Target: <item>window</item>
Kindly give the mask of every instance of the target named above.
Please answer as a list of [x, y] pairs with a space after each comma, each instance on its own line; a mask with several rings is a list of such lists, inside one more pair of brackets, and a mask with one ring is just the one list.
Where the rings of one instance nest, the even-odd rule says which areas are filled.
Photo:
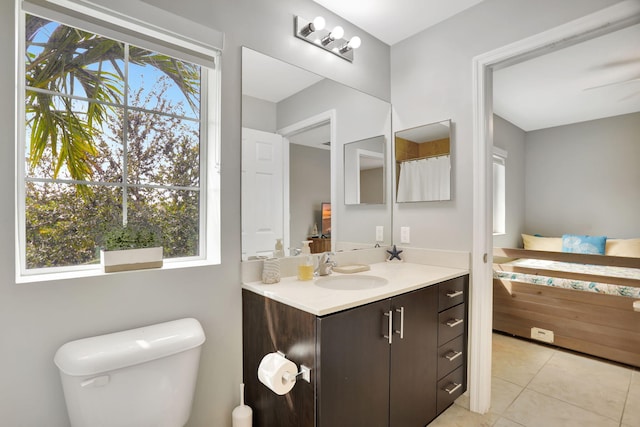
[[494, 147], [493, 160], [493, 234], [506, 234], [506, 164], [507, 152], [496, 147]]
[[125, 223], [154, 228], [162, 237], [165, 260], [219, 259], [219, 237], [211, 240], [218, 242], [218, 248], [207, 243], [208, 236], [219, 231], [217, 221], [218, 201], [214, 199], [219, 181], [212, 159], [215, 155], [216, 125], [218, 83], [216, 71], [191, 61], [68, 25], [26, 12], [23, 17], [24, 65], [22, 76], [25, 84], [21, 102], [24, 107], [21, 117], [24, 124], [18, 152], [23, 154], [18, 192], [22, 200], [19, 211], [21, 270], [22, 274], [97, 268], [102, 235], [110, 228]]

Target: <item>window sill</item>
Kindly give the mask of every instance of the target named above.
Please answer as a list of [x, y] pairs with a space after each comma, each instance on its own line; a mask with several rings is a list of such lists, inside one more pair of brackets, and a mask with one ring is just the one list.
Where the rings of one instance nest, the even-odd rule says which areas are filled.
[[493, 233], [493, 236], [503, 236], [507, 234], [504, 232], [496, 232], [498, 233]]
[[47, 273], [35, 273], [16, 276], [16, 284], [67, 280], [90, 277], [108, 276], [118, 274], [136, 273], [148, 271], [169, 270], [218, 265], [220, 263], [213, 260], [203, 259], [187, 260], [182, 261], [174, 260], [165, 260], [163, 266], [159, 268], [134, 270], [112, 273], [105, 273], [100, 265], [96, 265], [95, 268], [89, 268], [81, 270], [51, 272]]

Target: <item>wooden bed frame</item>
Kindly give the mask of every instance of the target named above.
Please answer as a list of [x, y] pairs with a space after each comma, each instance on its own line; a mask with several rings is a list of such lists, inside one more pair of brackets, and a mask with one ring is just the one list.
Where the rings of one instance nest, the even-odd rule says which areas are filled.
[[[539, 285], [494, 278], [493, 283], [493, 329], [525, 338], [532, 338], [531, 328], [535, 327], [553, 331], [554, 335], [553, 345], [634, 366], [640, 367], [640, 312], [633, 309], [634, 298]], [[640, 268], [640, 258], [621, 257], [499, 248], [494, 248], [494, 261], [501, 257], [512, 258], [528, 258], [601, 265]], [[640, 287], [640, 279], [621, 278], [505, 265], [494, 262], [494, 270], [510, 271], [545, 276]]]

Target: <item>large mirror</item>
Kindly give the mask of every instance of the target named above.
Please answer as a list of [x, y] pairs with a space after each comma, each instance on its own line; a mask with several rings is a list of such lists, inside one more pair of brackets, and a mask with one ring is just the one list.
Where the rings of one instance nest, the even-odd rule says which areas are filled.
[[345, 204], [349, 205], [360, 204], [385, 204], [385, 135], [375, 137], [349, 143], [344, 145], [344, 162]]
[[451, 199], [451, 120], [446, 120], [396, 132], [395, 137], [396, 181], [396, 199], [398, 203], [408, 202], [445, 201]]
[[[383, 186], [382, 203], [346, 203], [345, 174], [350, 173], [349, 167], [345, 168], [345, 146], [365, 140], [377, 141], [377, 148], [368, 151], [383, 150], [382, 162], [390, 158], [391, 114], [390, 104], [375, 97], [247, 48], [242, 49], [242, 260], [274, 255], [280, 238], [285, 256], [296, 254], [303, 241], [311, 240], [311, 252], [336, 251], [373, 247], [377, 241], [377, 231], [382, 227], [383, 237], [379, 244], [391, 245], [391, 207], [390, 186]], [[391, 168], [383, 167], [383, 182], [391, 182]]]

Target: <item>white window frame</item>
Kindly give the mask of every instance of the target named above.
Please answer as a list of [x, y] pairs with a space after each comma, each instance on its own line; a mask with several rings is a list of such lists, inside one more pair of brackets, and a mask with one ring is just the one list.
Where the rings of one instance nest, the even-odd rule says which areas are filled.
[[492, 165], [493, 175], [493, 236], [506, 234], [506, 167], [507, 151], [497, 147], [493, 147]]
[[[94, 23], [85, 27], [81, 18], [70, 13], [67, 17], [59, 8], [50, 10], [42, 6], [42, 1], [29, 2], [16, 0], [20, 7], [16, 7], [17, 14], [16, 73], [16, 171], [16, 283], [52, 280], [92, 276], [104, 274], [100, 264], [26, 269], [26, 223], [25, 189], [26, 175], [24, 156], [26, 140], [25, 117], [25, 45], [24, 34], [26, 13], [38, 15], [68, 25], [141, 47], [164, 53], [183, 60], [196, 63], [202, 67], [200, 118], [200, 174], [199, 191], [200, 195], [199, 256], [165, 259], [163, 269], [221, 264], [220, 215], [220, 115], [221, 105], [220, 47], [195, 43], [187, 37], [179, 37], [174, 33], [166, 37], [172, 45], [165, 48], [166, 40], [159, 40], [157, 45], [148, 37], [150, 25], [132, 17], [124, 37], [118, 38], [118, 27], [108, 20], [109, 15], [96, 9], [94, 15], [106, 19], [98, 24], [106, 31], [96, 31]], [[157, 22], [167, 19], [159, 10], [153, 9]], [[135, 33], [147, 36], [136, 44]], [[216, 41], [221, 39], [215, 30], [209, 30]], [[133, 6], [145, 8], [150, 6], [129, 1]], [[72, 3], [85, 0], [72, 0], [65, 3]], [[195, 30], [201, 30], [195, 22]], [[69, 180], [54, 180], [64, 182]]]

